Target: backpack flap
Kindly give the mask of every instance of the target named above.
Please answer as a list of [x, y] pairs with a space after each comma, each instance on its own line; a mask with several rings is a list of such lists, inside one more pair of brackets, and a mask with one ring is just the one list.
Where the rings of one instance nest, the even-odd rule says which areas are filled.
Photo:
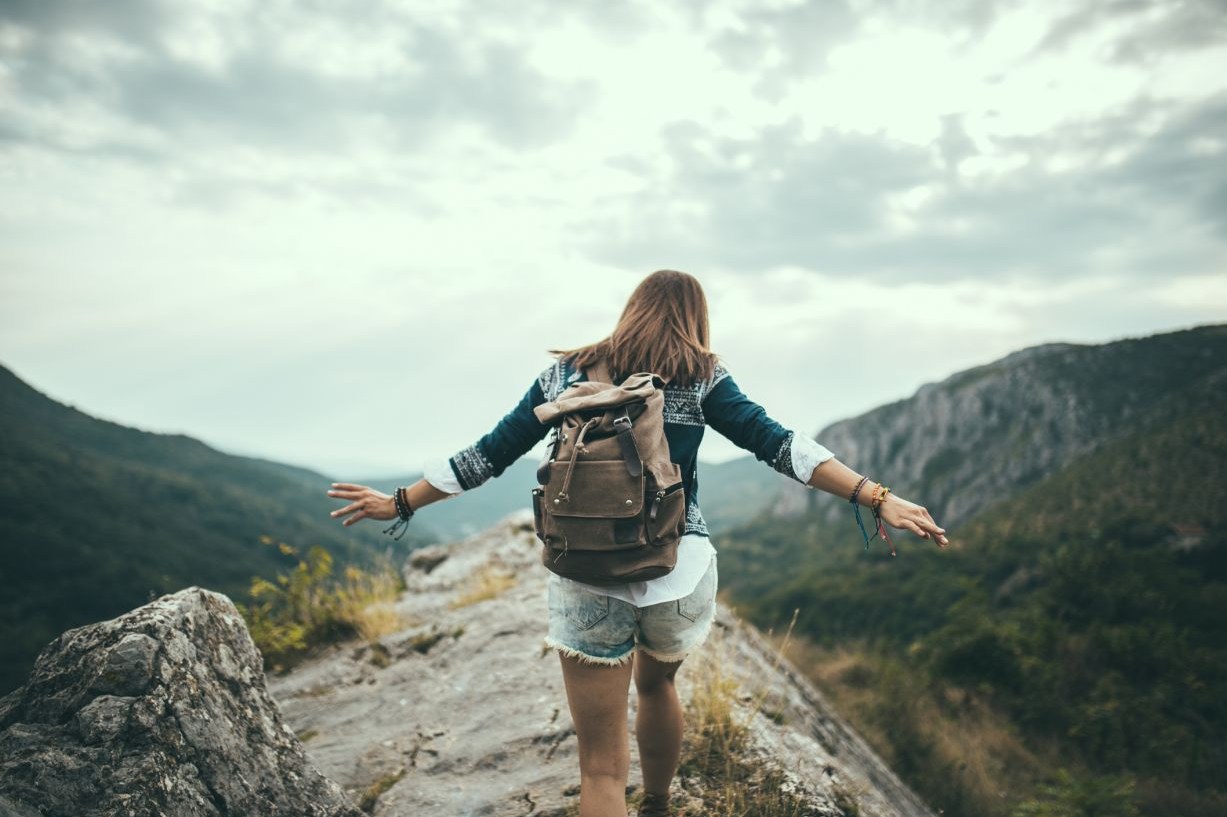
[[555, 422], [560, 415], [581, 412], [593, 412], [641, 400], [647, 400], [657, 389], [656, 382], [664, 383], [658, 376], [650, 373], [639, 373], [628, 376], [619, 386], [593, 381], [584, 381], [573, 384], [560, 394], [555, 400], [538, 405], [532, 410], [539, 421], [546, 424]]

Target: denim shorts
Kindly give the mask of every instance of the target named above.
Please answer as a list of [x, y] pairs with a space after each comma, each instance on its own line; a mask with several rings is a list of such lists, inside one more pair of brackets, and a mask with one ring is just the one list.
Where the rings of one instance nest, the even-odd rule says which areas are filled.
[[545, 639], [545, 645], [586, 663], [616, 665], [629, 661], [636, 647], [655, 659], [666, 662], [678, 662], [705, 641], [715, 617], [717, 579], [717, 557], [713, 554], [708, 568], [692, 592], [680, 599], [639, 607], [620, 599], [588, 590], [554, 575], [548, 581], [549, 632]]

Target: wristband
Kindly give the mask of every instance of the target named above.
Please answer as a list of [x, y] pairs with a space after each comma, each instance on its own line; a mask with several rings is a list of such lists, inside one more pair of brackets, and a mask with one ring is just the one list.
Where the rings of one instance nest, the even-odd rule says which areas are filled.
[[394, 537], [398, 541], [407, 529], [409, 521], [415, 513], [408, 502], [407, 489], [403, 486], [396, 489], [393, 496], [395, 506], [398, 517], [389, 528], [384, 529], [383, 533], [390, 535], [400, 529], [400, 533]]

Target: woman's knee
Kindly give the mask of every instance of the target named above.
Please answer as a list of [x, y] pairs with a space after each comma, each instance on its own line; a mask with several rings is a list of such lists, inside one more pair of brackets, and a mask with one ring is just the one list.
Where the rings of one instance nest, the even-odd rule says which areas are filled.
[[624, 784], [629, 777], [630, 761], [629, 752], [607, 753], [594, 752], [586, 753], [580, 752], [580, 767], [581, 777], [596, 779], [606, 779], [619, 781]]

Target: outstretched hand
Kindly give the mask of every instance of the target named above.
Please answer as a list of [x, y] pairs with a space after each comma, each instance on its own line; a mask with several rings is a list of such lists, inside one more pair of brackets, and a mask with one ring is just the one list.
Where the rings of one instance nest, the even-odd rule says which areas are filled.
[[354, 514], [342, 522], [343, 526], [348, 526], [365, 518], [380, 520], [390, 520], [398, 516], [393, 497], [366, 486], [348, 483], [333, 483], [331, 489], [326, 492], [329, 496], [351, 501], [349, 505], [331, 512], [333, 518], [344, 517], [348, 514]]
[[926, 508], [897, 496], [892, 493], [888, 495], [879, 508], [879, 515], [883, 522], [897, 528], [909, 530], [921, 538], [932, 538], [941, 550], [948, 546], [949, 541], [944, 534], [945, 529], [938, 526]]

